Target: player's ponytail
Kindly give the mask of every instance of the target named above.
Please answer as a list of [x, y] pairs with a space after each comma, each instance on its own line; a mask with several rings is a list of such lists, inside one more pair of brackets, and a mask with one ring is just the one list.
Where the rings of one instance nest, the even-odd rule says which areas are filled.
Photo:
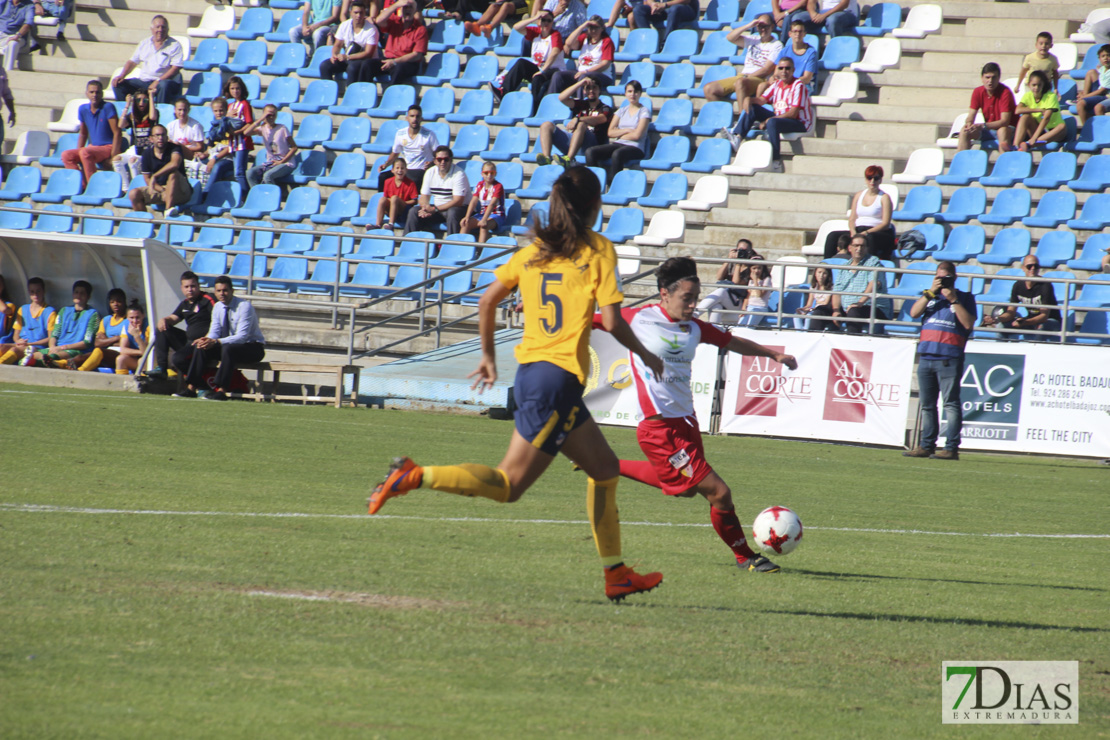
[[597, 176], [586, 167], [573, 167], [564, 171], [554, 183], [549, 201], [549, 213], [546, 225], [535, 227], [534, 232], [539, 242], [540, 256], [534, 261], [538, 267], [558, 257], [572, 259], [583, 245], [593, 249], [590, 237], [592, 225], [600, 208], [601, 187]]

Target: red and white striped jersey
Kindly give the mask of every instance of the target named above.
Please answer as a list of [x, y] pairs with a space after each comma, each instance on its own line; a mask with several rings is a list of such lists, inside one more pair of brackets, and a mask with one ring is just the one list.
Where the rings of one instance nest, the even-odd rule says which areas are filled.
[[788, 85], [779, 80], [775, 80], [763, 93], [763, 97], [771, 101], [775, 115], [780, 116], [793, 107], [799, 107], [799, 117], [808, 132], [813, 126], [813, 114], [808, 88], [796, 77], [792, 84]]

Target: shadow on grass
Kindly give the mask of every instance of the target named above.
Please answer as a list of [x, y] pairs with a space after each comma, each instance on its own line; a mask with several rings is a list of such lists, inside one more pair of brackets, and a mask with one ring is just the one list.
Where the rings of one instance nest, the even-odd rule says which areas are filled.
[[869, 580], [897, 580], [978, 585], [985, 585], [1007, 587], [1019, 587], [1040, 588], [1075, 591], [1104, 592], [1108, 589], [1101, 588], [1046, 584], [1022, 583], [1008, 583], [979, 581], [960, 579], [927, 578], [851, 573], [825, 572], [791, 568], [789, 573], [841, 580], [846, 579]]
[[1110, 633], [1110, 629], [1094, 627], [1084, 627], [970, 618], [946, 617], [937, 617], [914, 615], [853, 613], [847, 612], [832, 612], [828, 613], [800, 610], [783, 610], [765, 609], [760, 611], [770, 614], [816, 617], [865, 621], [877, 621], [919, 623], [960, 626], [979, 626], [995, 628], [1005, 628], [1088, 633]]

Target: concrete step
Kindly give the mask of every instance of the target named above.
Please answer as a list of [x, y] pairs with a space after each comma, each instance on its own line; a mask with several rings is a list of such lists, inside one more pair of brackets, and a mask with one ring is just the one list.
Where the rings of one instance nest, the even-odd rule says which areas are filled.
[[[954, 117], [967, 111], [967, 106], [958, 99], [964, 96], [958, 96], [948, 91], [938, 91], [934, 94], [925, 95], [927, 102], [913, 103], [906, 101], [896, 106], [884, 100], [885, 105], [846, 103], [837, 107], [820, 109], [820, 114], [825, 121], [858, 121], [902, 123], [911, 121], [917, 123], [951, 124]], [[908, 88], [886, 88], [881, 92], [885, 95], [896, 90], [911, 92]], [[913, 97], [908, 94], [902, 97]]]
[[881, 78], [883, 88], [890, 87], [901, 87], [934, 89], [959, 89], [966, 90], [969, 96], [972, 89], [981, 84], [980, 68], [988, 60], [984, 60], [978, 66], [949, 71], [931, 70], [927, 71], [891, 70], [884, 72], [882, 76], [876, 78], [876, 84]]
[[1034, 39], [1038, 33], [1045, 31], [1053, 34], [1054, 39], [1065, 40], [1070, 33], [1078, 29], [1079, 21], [1074, 22], [1051, 17], [1032, 17], [1028, 15], [1023, 17], [1011, 17], [1001, 24], [994, 18], [969, 18], [965, 25], [964, 34], [969, 37], [994, 37], [998, 35], [1000, 26], [1005, 25], [1005, 35], [1011, 37], [1025, 36], [1029, 39], [1030, 51], [1032, 51]]
[[767, 257], [769, 252], [796, 253], [805, 244], [804, 232], [795, 229], [755, 228], [742, 224], [727, 226], [719, 224], [709, 224], [702, 231], [702, 242], [699, 246], [704, 253], [719, 257], [725, 256], [724, 251], [735, 244], [739, 238], [750, 238], [760, 253]]
[[798, 140], [802, 151], [807, 156], [816, 154], [830, 157], [849, 158], [845, 165], [854, 170], [858, 168], [862, 169], [876, 159], [906, 159], [914, 149], [923, 145], [877, 138], [870, 140], [859, 138], [822, 138], [811, 137]]
[[[831, 217], [827, 214], [836, 212], [835, 208], [824, 214], [813, 213], [806, 211], [774, 211], [758, 209], [714, 209], [708, 226], [726, 226], [736, 224], [743, 224], [748, 228], [770, 228], [782, 230], [816, 230], [822, 222]], [[846, 210], [846, 204], [838, 210], [842, 211]]]
[[902, 123], [858, 121], [838, 121], [835, 127], [836, 137], [867, 141], [896, 141], [920, 145], [935, 141], [937, 134], [937, 125], [926, 123]]
[[793, 208], [792, 214], [821, 214], [823, 218], [829, 218], [828, 214], [844, 214], [850, 204], [850, 195], [842, 193], [830, 193], [822, 194], [811, 192], [800, 193], [787, 191], [779, 192], [759, 189], [751, 191], [748, 197], [748, 211], [773, 211], [780, 212], [788, 205]]
[[[887, 110], [899, 113], [905, 118], [909, 117], [922, 122], [949, 123], [959, 114], [967, 112], [970, 98], [970, 89], [964, 90], [957, 88], [919, 88], [888, 86], [880, 91], [880, 105], [869, 107], [875, 112]], [[870, 116], [868, 120], [880, 120]]]
[[[862, 174], [864, 167], [860, 167], [858, 178], [848, 177], [848, 170], [854, 164], [842, 157], [825, 156], [809, 153], [805, 156], [794, 157], [790, 164], [790, 170], [793, 175], [798, 175], [825, 178], [837, 178], [860, 187], [863, 185]], [[884, 168], [888, 178], [895, 166], [895, 158], [878, 158], [872, 157], [867, 161]], [[847, 187], [854, 187], [850, 184]]]

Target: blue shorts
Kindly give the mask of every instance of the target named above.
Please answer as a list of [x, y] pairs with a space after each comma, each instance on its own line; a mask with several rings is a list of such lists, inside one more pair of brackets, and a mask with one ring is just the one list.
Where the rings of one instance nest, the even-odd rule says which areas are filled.
[[490, 215], [487, 228], [490, 233], [498, 233], [503, 230], [506, 224], [506, 215], [503, 214]]
[[551, 363], [542, 361], [520, 365], [515, 380], [513, 389], [514, 399], [517, 405], [514, 415], [516, 429], [525, 439], [542, 452], [554, 456], [558, 454], [569, 433], [590, 419], [590, 414], [583, 401], [584, 387], [575, 375]]
[[1095, 106], [1104, 103], [1110, 96], [1098, 95], [1084, 98], [1088, 111], [1093, 112]]

